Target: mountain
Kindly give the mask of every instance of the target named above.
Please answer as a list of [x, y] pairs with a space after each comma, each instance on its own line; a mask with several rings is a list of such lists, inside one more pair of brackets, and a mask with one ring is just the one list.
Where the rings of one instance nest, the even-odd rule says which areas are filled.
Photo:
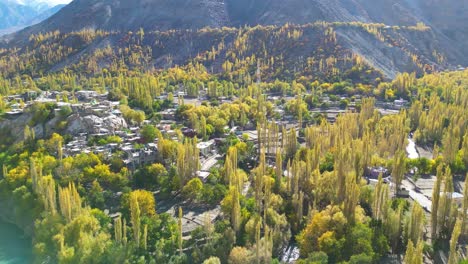
[[[403, 58], [385, 50], [387, 46], [396, 47], [409, 57], [419, 57], [426, 62], [418, 68], [439, 66], [439, 68], [454, 67], [458, 65], [468, 65], [468, 50], [464, 48], [468, 43], [468, 0], [331, 0], [157, 0], [75, 0], [52, 16], [40, 23], [3, 38], [3, 47], [23, 47], [29, 43], [30, 36], [58, 31], [62, 33], [76, 32], [83, 30], [102, 30], [124, 34], [130, 31], [137, 32], [141, 27], [147, 32], [177, 30], [181, 32], [188, 30], [199, 30], [206, 27], [214, 28], [268, 25], [281, 26], [287, 23], [303, 25], [320, 21], [349, 23], [358, 22], [369, 24], [379, 24], [379, 34], [396, 34], [394, 39], [381, 36], [384, 40], [378, 46], [372, 45], [360, 34], [353, 35], [353, 30], [341, 28], [337, 31], [338, 37], [344, 46], [361, 56], [388, 76], [393, 76], [398, 71], [405, 70], [412, 67], [396, 60]], [[405, 29], [413, 27], [421, 29], [427, 33], [415, 33]], [[107, 39], [112, 46], [116, 46], [115, 41]], [[87, 52], [97, 43], [91, 43], [91, 47], [86, 47]], [[374, 56], [385, 56], [384, 60]], [[398, 27], [405, 28], [399, 32]], [[192, 55], [197, 53], [192, 49]]]
[[58, 11], [64, 6], [63, 4], [55, 5], [51, 5], [45, 2], [39, 1], [28, 1], [24, 3], [23, 2], [6, 0], [0, 0], [0, 34], [4, 34], [13, 32], [21, 29], [27, 26], [31, 25], [36, 24], [49, 17]]

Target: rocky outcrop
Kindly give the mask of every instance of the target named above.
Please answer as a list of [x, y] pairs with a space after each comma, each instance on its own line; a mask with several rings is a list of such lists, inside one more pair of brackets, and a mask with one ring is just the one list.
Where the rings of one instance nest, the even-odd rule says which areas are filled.
[[[73, 135], [77, 135], [80, 133], [87, 133], [91, 134], [98, 133], [114, 132], [128, 127], [127, 123], [122, 117], [111, 114], [100, 117], [92, 114], [86, 115], [82, 115], [75, 113], [64, 119], [58, 116], [55, 117], [43, 124], [37, 124], [31, 127], [34, 130], [36, 138], [46, 138], [52, 135], [52, 133], [57, 132]], [[22, 114], [12, 117], [0, 120], [0, 132], [4, 134], [1, 136], [10, 137], [12, 142], [18, 142], [24, 139], [24, 131], [26, 126], [31, 126], [32, 120], [32, 114], [26, 111]], [[61, 125], [62, 121], [66, 121], [66, 126], [59, 129], [59, 125]]]
[[67, 124], [66, 133], [73, 135], [76, 135], [80, 133], [88, 133], [90, 134], [111, 132], [121, 130], [128, 127], [126, 121], [122, 118], [112, 114], [105, 117], [99, 117], [95, 115], [91, 115], [83, 116], [77, 114], [73, 114], [67, 118]]

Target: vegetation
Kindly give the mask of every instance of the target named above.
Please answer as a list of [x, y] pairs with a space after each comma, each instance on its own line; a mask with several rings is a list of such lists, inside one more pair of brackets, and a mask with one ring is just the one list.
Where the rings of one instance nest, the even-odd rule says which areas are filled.
[[[66, 141], [65, 135], [35, 135], [34, 127], [43, 126], [54, 117], [54, 104], [36, 103], [29, 107], [33, 120], [21, 137], [1, 138], [0, 165], [3, 169], [0, 182], [0, 205], [7, 205], [16, 224], [33, 235], [34, 263], [277, 263], [290, 242], [296, 242], [300, 250], [300, 263], [375, 263], [390, 254], [405, 254], [405, 263], [422, 263], [423, 256], [432, 257], [426, 246], [424, 226], [430, 226], [433, 249], [449, 249], [449, 263], [457, 263], [457, 244], [468, 236], [465, 220], [468, 204], [467, 187], [460, 212], [453, 198], [454, 181], [464, 177], [468, 168], [468, 93], [466, 89], [468, 72], [436, 73], [417, 78], [416, 74], [401, 74], [388, 83], [358, 57], [348, 54], [332, 57], [342, 51], [336, 41], [335, 27], [356, 27], [386, 39], [384, 27], [377, 25], [319, 23], [306, 26], [263, 27], [239, 29], [208, 30], [212, 39], [234, 39], [230, 47], [221, 41], [189, 63], [157, 71], [150, 68], [151, 48], [137, 43], [152, 42], [164, 49], [164, 39], [173, 37], [179, 32], [128, 33], [119, 50], [107, 47], [86, 55], [69, 69], [45, 75], [53, 64], [80, 50], [62, 46], [70, 38], [79, 38], [85, 45], [115, 33], [89, 31], [61, 34], [57, 32], [31, 36], [32, 49], [27, 53], [2, 49], [0, 56], [0, 95], [6, 96], [31, 90], [70, 92], [71, 101], [76, 101], [74, 93], [80, 90], [108, 91], [108, 99], [121, 102], [120, 112], [128, 123], [141, 127], [142, 144], [157, 142], [159, 158], [156, 163], [143, 165], [132, 170], [117, 164], [121, 154], [115, 153], [114, 159], [91, 153], [64, 157], [61, 150]], [[421, 206], [396, 197], [408, 172], [415, 167], [419, 176], [436, 174], [430, 222]], [[205, 222], [188, 234], [183, 233], [185, 223], [182, 206], [174, 210], [174, 215], [155, 212], [159, 201], [163, 202], [177, 197], [194, 206], [221, 206], [221, 216], [214, 221], [207, 214]], [[278, 47], [277, 39], [285, 40], [286, 46], [312, 34], [320, 34], [320, 49], [298, 65], [279, 52], [269, 54], [271, 40]], [[202, 155], [197, 147], [200, 140], [224, 138], [219, 149], [224, 157], [204, 182], [196, 176]], [[411, 160], [406, 157], [407, 136], [413, 131], [417, 144], [434, 147], [434, 157]], [[170, 135], [155, 128], [161, 117], [159, 112], [176, 106], [174, 134]], [[411, 107], [389, 115], [381, 114], [375, 106], [398, 98], [410, 100]], [[375, 186], [368, 185], [365, 176], [367, 168], [384, 166], [392, 172], [391, 186], [380, 176]], [[328, 108], [327, 103], [348, 109], [330, 122], [312, 110]], [[119, 144], [122, 139], [117, 136], [89, 139], [92, 145]], [[258, 138], [251, 140], [248, 136], [228, 132], [234, 127], [256, 129]], [[292, 126], [279, 125], [279, 107], [289, 116]], [[201, 104], [193, 105], [184, 102], [191, 97], [201, 98]], [[60, 108], [61, 119], [70, 116], [70, 108]], [[219, 56], [223, 56], [220, 70], [211, 69]], [[184, 135], [181, 126], [196, 131], [192, 136]], [[13, 105], [0, 101], [0, 113]], [[269, 99], [268, 95], [280, 95], [279, 99]], [[106, 59], [105, 70], [98, 67]]]

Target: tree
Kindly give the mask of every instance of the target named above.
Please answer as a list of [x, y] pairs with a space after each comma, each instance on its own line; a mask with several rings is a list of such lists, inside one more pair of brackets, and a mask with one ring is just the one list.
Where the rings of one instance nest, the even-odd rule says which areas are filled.
[[350, 261], [347, 263], [352, 264], [370, 264], [374, 263], [372, 257], [364, 253], [362, 253], [360, 254], [351, 256]]
[[[344, 228], [347, 223], [347, 220], [342, 211], [338, 206], [333, 206], [329, 205], [323, 210], [314, 214], [310, 222], [302, 232], [297, 236], [297, 240], [299, 245], [301, 256], [307, 256], [312, 252], [316, 251], [320, 251], [319, 238], [322, 237], [322, 242], [325, 242], [325, 238], [333, 237], [331, 233], [334, 233], [340, 235], [344, 233]], [[323, 237], [326, 232], [331, 232], [327, 236]], [[331, 247], [335, 250], [341, 250], [336, 247]], [[326, 243], [329, 245], [331, 243]]]
[[231, 222], [232, 226], [235, 232], [238, 232], [240, 227], [241, 222], [241, 215], [240, 198], [240, 194], [238, 190], [235, 186], [230, 186], [230, 190], [232, 197], [232, 203]]
[[159, 185], [161, 180], [161, 178], [166, 177], [168, 173], [166, 169], [163, 165], [159, 163], [155, 163], [146, 168], [153, 184], [155, 184]]
[[310, 253], [307, 259], [301, 259], [297, 260], [296, 264], [327, 264], [329, 263], [329, 259], [327, 254], [326, 253], [321, 251], [316, 251], [318, 252], [314, 252]]
[[373, 256], [372, 239], [373, 234], [371, 228], [364, 224], [359, 223], [352, 227], [350, 234], [346, 238], [345, 251], [348, 251], [348, 254], [351, 255], [365, 254], [369, 256]]
[[199, 134], [202, 139], [207, 139], [207, 127], [206, 118], [202, 115], [200, 119], [200, 123]]
[[452, 233], [456, 221], [456, 217], [458, 212], [458, 207], [454, 204], [453, 199], [454, 186], [453, 185], [453, 177], [449, 166], [445, 167], [444, 180], [444, 189], [442, 193], [442, 196], [439, 203], [438, 222], [439, 227], [438, 228], [438, 232], [448, 239], [448, 235]]
[[94, 180], [92, 184], [91, 188], [88, 195], [90, 204], [93, 208], [103, 208], [105, 200], [103, 191], [104, 191], [97, 180]]
[[252, 261], [252, 252], [246, 248], [237, 246], [232, 249], [229, 255], [228, 262], [230, 264], [238, 264], [251, 263]]
[[416, 254], [416, 250], [412, 241], [413, 240], [409, 240], [406, 251], [404, 259], [404, 263], [409, 264], [417, 264], [419, 263], [415, 262]]
[[207, 259], [202, 263], [205, 264], [221, 264], [221, 262], [219, 258], [217, 257], [211, 257]]
[[133, 237], [137, 247], [140, 247], [140, 238], [141, 232], [140, 228], [141, 222], [140, 218], [141, 214], [137, 196], [138, 195], [132, 194], [130, 196], [130, 204], [131, 220], [133, 231]]
[[383, 183], [382, 174], [380, 174], [378, 180], [378, 182], [375, 188], [374, 195], [374, 197], [372, 207], [373, 217], [379, 220], [383, 220], [385, 216], [385, 209], [387, 208], [388, 196], [388, 185]]
[[412, 240], [413, 244], [417, 244], [422, 238], [423, 232], [423, 228], [425, 224], [425, 214], [422, 208], [418, 203], [414, 203], [411, 213], [407, 222], [407, 236], [408, 240]]
[[117, 243], [121, 243], [122, 241], [123, 236], [122, 233], [122, 220], [120, 216], [114, 220], [114, 238]]
[[439, 218], [438, 214], [439, 208], [440, 190], [443, 176], [442, 171], [442, 164], [437, 167], [436, 181], [433, 188], [432, 199], [431, 221], [431, 238], [434, 240], [438, 238], [438, 218]]
[[[467, 175], [465, 177], [463, 203], [461, 219], [467, 219], [468, 209], [468, 172]], [[461, 231], [462, 236], [466, 235], [467, 232], [466, 227], [466, 221], [460, 221], [462, 222]]]
[[201, 180], [197, 177], [192, 179], [184, 186], [182, 190], [182, 194], [187, 198], [193, 200], [197, 199], [201, 194], [201, 192], [203, 189], [203, 184]]
[[73, 182], [71, 182], [67, 187], [59, 188], [58, 197], [59, 197], [60, 211], [62, 215], [67, 221], [67, 222], [71, 222], [72, 220], [80, 215], [82, 211], [82, 203], [81, 198]]
[[453, 230], [450, 241], [450, 251], [449, 255], [448, 264], [457, 264], [458, 262], [458, 253], [457, 249], [458, 241], [461, 231], [461, 223], [462, 221], [466, 221], [466, 219], [458, 219]]
[[405, 163], [406, 161], [405, 151], [399, 151], [394, 157], [392, 175], [394, 183], [396, 188], [395, 189], [397, 192], [400, 188], [400, 186], [404, 176], [406, 165]]
[[159, 131], [154, 126], [150, 125], [146, 125], [142, 127], [140, 132], [141, 136], [145, 143], [149, 143], [154, 142], [159, 133], [158, 133]]
[[179, 255], [182, 255], [183, 253], [183, 234], [182, 223], [183, 211], [182, 207], [179, 207], [178, 214], [178, 232], [179, 234], [178, 239], [178, 243]]
[[[155, 210], [156, 204], [155, 199], [153, 193], [145, 190], [135, 190], [131, 192], [129, 196], [130, 200], [130, 211], [132, 210], [131, 199], [135, 199], [138, 204], [138, 211], [140, 211], [140, 215], [143, 216], [148, 216], [150, 217], [155, 215], [156, 214]], [[132, 205], [135, 206], [136, 204]]]
[[275, 189], [278, 190], [280, 189], [281, 184], [283, 176], [283, 167], [282, 154], [280, 149], [278, 148], [277, 147], [275, 164], [276, 168], [275, 173], [276, 174]]

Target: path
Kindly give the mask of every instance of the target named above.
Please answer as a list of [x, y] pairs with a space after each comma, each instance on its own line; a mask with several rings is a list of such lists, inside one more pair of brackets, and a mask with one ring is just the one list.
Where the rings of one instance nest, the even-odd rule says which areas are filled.
[[432, 203], [431, 200], [421, 193], [417, 191], [415, 185], [408, 180], [409, 179], [404, 179], [402, 182], [402, 186], [406, 188], [409, 192], [410, 197], [424, 208], [426, 211], [431, 212]]
[[217, 162], [219, 157], [222, 157], [218, 154], [216, 155], [211, 156], [204, 161], [201, 166], [201, 171], [209, 171]]

